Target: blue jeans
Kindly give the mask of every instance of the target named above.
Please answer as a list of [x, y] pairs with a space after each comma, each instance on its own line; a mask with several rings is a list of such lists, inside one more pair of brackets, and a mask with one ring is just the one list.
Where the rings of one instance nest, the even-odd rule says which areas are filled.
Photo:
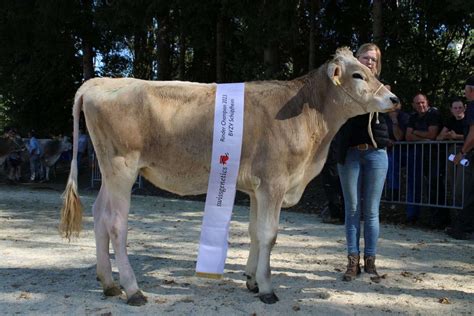
[[345, 207], [345, 225], [347, 246], [348, 254], [360, 255], [359, 243], [360, 237], [360, 215], [362, 209], [364, 218], [364, 254], [367, 256], [375, 256], [376, 252], [377, 242], [379, 235], [379, 208], [380, 202], [388, 167], [388, 160], [386, 150], [382, 149], [381, 150], [369, 149], [365, 151], [361, 151], [353, 148], [349, 148], [344, 164], [338, 164], [338, 170], [344, 197]]
[[41, 179], [40, 166], [40, 156], [36, 154], [32, 154], [34, 155], [30, 155], [30, 180], [39, 180]]

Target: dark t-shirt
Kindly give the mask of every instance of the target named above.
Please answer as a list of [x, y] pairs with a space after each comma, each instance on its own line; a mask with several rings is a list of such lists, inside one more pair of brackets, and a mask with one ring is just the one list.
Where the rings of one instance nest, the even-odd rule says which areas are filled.
[[457, 120], [454, 116], [450, 116], [447, 120], [445, 124], [445, 126], [450, 132], [451, 130], [453, 131], [457, 134], [462, 135], [464, 134], [464, 118], [460, 120]]
[[412, 113], [409, 119], [409, 121], [407, 127], [415, 130], [424, 131], [428, 131], [428, 127], [431, 126], [438, 126], [438, 128], [441, 124], [441, 118], [439, 112], [436, 108], [432, 107], [430, 108], [429, 108], [426, 114], [422, 116], [421, 116], [416, 112]]
[[[407, 112], [399, 111], [397, 117], [399, 127], [405, 134], [406, 130], [410, 116]], [[393, 131], [393, 126], [392, 122], [387, 113], [384, 113], [386, 120], [388, 129], [389, 137], [391, 140], [396, 141]]]
[[474, 125], [474, 101], [471, 101], [467, 103], [467, 107], [465, 112], [464, 123], [464, 139], [466, 139], [469, 132], [470, 126], [470, 125]]

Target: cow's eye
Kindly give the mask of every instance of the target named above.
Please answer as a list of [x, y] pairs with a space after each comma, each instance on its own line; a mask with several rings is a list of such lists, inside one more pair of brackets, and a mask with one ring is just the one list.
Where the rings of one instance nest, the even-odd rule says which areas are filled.
[[363, 78], [361, 74], [359, 73], [355, 73], [351, 76], [356, 79], [359, 79], [363, 80]]

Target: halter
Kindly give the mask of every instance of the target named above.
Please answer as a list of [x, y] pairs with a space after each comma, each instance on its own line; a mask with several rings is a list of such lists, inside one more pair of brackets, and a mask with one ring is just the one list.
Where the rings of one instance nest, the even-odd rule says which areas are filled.
[[[342, 85], [338, 79], [335, 79], [335, 82], [336, 86], [340, 87], [345, 93], [346, 94], [351, 98], [357, 103], [360, 105], [363, 105], [363, 103], [358, 100], [347, 91]], [[380, 85], [375, 91], [373, 94], [375, 96], [380, 90], [385, 85], [381, 84]]]
[[[371, 122], [374, 114], [374, 112], [370, 112], [369, 116], [368, 127], [368, 133], [371, 139], [374, 148], [378, 148], [377, 144], [374, 139], [371, 126]], [[336, 86], [340, 87], [345, 93], [347, 95], [357, 103], [363, 106], [363, 104], [349, 93], [342, 85], [338, 79], [335, 79]], [[380, 85], [375, 91], [373, 94], [375, 96], [380, 90], [385, 85], [381, 84]], [[376, 124], [380, 124], [378, 117], [379, 112], [375, 112], [376, 114]]]

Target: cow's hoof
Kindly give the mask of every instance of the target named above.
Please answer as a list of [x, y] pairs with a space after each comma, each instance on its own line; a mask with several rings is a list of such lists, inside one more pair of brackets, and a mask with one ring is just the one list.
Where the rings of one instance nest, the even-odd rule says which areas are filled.
[[259, 295], [260, 300], [264, 303], [267, 304], [273, 304], [279, 301], [278, 297], [273, 293], [269, 293], [271, 294], [265, 294]]
[[106, 289], [105, 288], [103, 292], [105, 296], [118, 296], [122, 294], [122, 292], [120, 288], [116, 286], [112, 286], [112, 287]]
[[139, 290], [127, 300], [127, 304], [133, 306], [141, 306], [146, 304], [147, 303], [147, 299], [140, 290]]
[[257, 293], [259, 292], [258, 284], [256, 282], [254, 286], [251, 286], [249, 282], [247, 280], [246, 285], [247, 288], [250, 292]]

